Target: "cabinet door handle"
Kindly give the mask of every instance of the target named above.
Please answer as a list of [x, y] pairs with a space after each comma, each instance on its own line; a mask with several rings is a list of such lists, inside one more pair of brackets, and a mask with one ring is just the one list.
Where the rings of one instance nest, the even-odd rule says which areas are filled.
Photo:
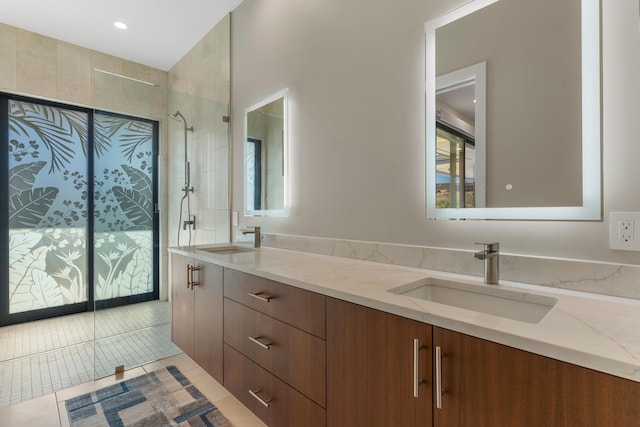
[[267, 400], [262, 399], [258, 394], [259, 393], [261, 393], [261, 389], [254, 392], [255, 391], [249, 390], [250, 395], [254, 397], [259, 402], [264, 406], [268, 408], [269, 408], [270, 405], [268, 404], [270, 403], [272, 399], [268, 398]]
[[263, 296], [261, 291], [257, 293], [249, 293], [248, 295], [261, 301], [269, 303], [272, 298], [273, 300], [273, 296]]
[[190, 275], [189, 282], [192, 290], [194, 286], [198, 286], [200, 282], [196, 282], [194, 279], [194, 271], [199, 271], [200, 269], [200, 267], [192, 266], [190, 266]]
[[259, 341], [262, 337], [256, 337], [256, 338], [249, 336], [248, 339], [259, 346], [269, 351], [271, 343], [269, 344], [264, 344], [263, 342]]
[[436, 409], [442, 409], [442, 397], [443, 393], [442, 384], [442, 351], [441, 347], [437, 346], [435, 348], [435, 371], [436, 379], [435, 383], [436, 391], [435, 389], [436, 399]]
[[187, 288], [190, 289], [191, 287], [191, 272], [192, 266], [189, 264], [187, 264]]
[[419, 352], [420, 346], [419, 339], [414, 339], [413, 342], [413, 396], [417, 399], [419, 396]]

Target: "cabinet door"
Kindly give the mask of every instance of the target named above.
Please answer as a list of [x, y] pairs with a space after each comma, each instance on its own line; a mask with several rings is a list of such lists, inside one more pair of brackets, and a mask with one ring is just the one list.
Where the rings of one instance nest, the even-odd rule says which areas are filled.
[[193, 286], [194, 302], [194, 309], [192, 313], [194, 317], [194, 335], [195, 339], [194, 348], [194, 360], [213, 377], [218, 381], [222, 381], [223, 375], [223, 267], [203, 262], [197, 262], [196, 268], [199, 268], [194, 276], [198, 285]]
[[445, 391], [442, 398], [442, 409], [434, 408], [434, 424], [438, 427], [450, 426], [497, 427], [503, 426], [536, 427], [540, 426], [563, 427], [640, 426], [640, 384], [591, 370], [440, 328], [434, 327], [433, 336], [433, 348], [440, 347], [442, 351], [442, 387]]
[[[431, 326], [408, 319], [338, 300], [327, 298], [327, 425], [331, 427], [346, 426], [354, 427], [391, 426], [432, 426], [432, 374]], [[414, 367], [414, 349], [417, 351], [417, 373]], [[417, 397], [414, 396], [414, 382], [417, 381]]]
[[193, 301], [193, 292], [187, 287], [188, 277], [187, 265], [192, 264], [192, 259], [172, 253], [171, 258], [171, 274], [172, 278], [171, 283], [171, 293], [172, 299], [171, 303], [172, 313], [172, 341], [190, 357], [194, 358], [194, 324]]

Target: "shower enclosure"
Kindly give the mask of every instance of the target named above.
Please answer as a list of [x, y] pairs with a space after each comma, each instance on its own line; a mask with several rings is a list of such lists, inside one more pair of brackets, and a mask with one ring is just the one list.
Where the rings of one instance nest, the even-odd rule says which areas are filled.
[[[4, 236], [0, 249], [3, 278], [0, 283], [0, 373], [12, 373], [10, 381], [5, 374], [0, 382], [0, 408], [109, 375], [122, 365], [125, 370], [181, 352], [170, 341], [170, 319], [167, 246], [178, 243], [178, 222], [182, 233], [190, 228], [191, 236], [180, 234], [180, 245], [230, 241], [229, 170], [229, 98], [230, 16], [225, 17], [168, 73], [92, 52], [101, 68], [88, 71], [93, 93], [87, 107], [20, 96], [2, 93], [0, 133], [5, 140], [0, 177], [8, 196], [0, 199], [0, 222]], [[183, 219], [179, 219], [180, 201], [185, 195]], [[178, 122], [168, 116], [179, 109]]]

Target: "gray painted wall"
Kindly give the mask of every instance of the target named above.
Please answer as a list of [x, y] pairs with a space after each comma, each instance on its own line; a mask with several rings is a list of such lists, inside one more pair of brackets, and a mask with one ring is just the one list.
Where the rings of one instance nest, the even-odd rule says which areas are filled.
[[243, 212], [242, 148], [244, 108], [284, 88], [289, 87], [292, 201], [289, 218], [240, 218], [240, 226], [260, 225], [268, 232], [453, 248], [473, 248], [476, 241], [500, 241], [503, 252], [640, 264], [640, 253], [612, 251], [608, 247], [608, 211], [640, 211], [640, 170], [635, 163], [640, 157], [640, 123], [637, 106], [640, 93], [640, 40], [637, 2], [603, 2], [603, 190], [604, 222], [515, 221], [434, 221], [425, 219], [424, 52], [424, 22], [447, 11], [462, 2], [451, 1], [389, 0], [304, 0], [293, 2], [282, 0], [245, 0], [232, 14], [233, 211]]

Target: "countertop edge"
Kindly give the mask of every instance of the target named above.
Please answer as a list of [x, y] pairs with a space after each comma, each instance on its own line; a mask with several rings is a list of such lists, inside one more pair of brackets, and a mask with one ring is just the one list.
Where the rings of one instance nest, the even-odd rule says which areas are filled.
[[[561, 346], [540, 340], [495, 329], [487, 326], [470, 323], [444, 316], [425, 312], [418, 309], [395, 304], [367, 296], [310, 283], [264, 270], [250, 265], [229, 261], [229, 256], [217, 256], [201, 251], [196, 247], [173, 247], [168, 249], [169, 252], [272, 280], [327, 296], [367, 307], [457, 332], [554, 359], [640, 383], [640, 360], [634, 364], [589, 353], [566, 346]], [[326, 255], [319, 255], [273, 248], [262, 248], [261, 251], [291, 252], [300, 255], [318, 256], [330, 258], [339, 258]], [[348, 260], [354, 263], [368, 263], [372, 261]], [[552, 290], [542, 289], [541, 292], [554, 294]], [[424, 270], [427, 275], [430, 270]], [[205, 245], [208, 247], [216, 245]]]

